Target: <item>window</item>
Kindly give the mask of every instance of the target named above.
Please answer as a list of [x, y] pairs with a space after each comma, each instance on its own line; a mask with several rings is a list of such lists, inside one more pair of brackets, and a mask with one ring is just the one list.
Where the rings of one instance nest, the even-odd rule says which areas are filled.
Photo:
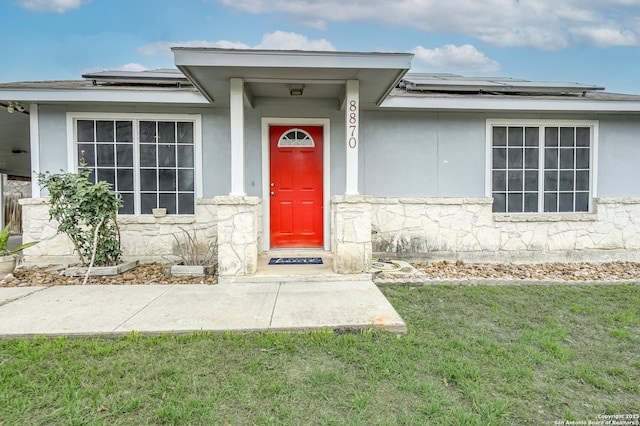
[[75, 143], [77, 150], [77, 166], [84, 165], [92, 170], [91, 178], [94, 182], [106, 181], [112, 184], [114, 190], [120, 194], [124, 204], [118, 213], [123, 214], [152, 214], [152, 208], [165, 207], [168, 214], [193, 214], [195, 210], [196, 188], [196, 120], [171, 119], [153, 120], [142, 119], [138, 120], [117, 119], [111, 120], [76, 118], [75, 123]]
[[595, 123], [591, 122], [535, 124], [502, 123], [496, 122], [488, 124], [491, 151], [490, 155], [491, 173], [491, 194], [494, 200], [493, 211], [499, 213], [533, 213], [586, 212], [590, 210], [592, 170], [592, 158]]
[[278, 142], [278, 147], [314, 147], [315, 143], [308, 133], [300, 129], [293, 129], [282, 135]]

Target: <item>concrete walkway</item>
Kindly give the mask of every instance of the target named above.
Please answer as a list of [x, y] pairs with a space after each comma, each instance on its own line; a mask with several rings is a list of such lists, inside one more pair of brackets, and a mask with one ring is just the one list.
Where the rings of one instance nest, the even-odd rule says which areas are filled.
[[134, 330], [142, 334], [185, 333], [196, 331], [222, 332], [227, 331], [291, 331], [320, 329], [353, 330], [373, 328], [398, 333], [407, 332], [405, 323], [373, 282], [368, 280], [307, 282], [260, 282], [207, 285], [68, 286], [0, 288], [0, 338], [28, 337], [37, 335], [58, 336], [111, 336], [122, 335]]

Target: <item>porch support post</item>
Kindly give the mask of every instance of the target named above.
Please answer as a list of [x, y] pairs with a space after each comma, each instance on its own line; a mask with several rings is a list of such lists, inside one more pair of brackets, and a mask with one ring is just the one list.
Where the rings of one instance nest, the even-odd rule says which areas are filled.
[[4, 229], [5, 224], [4, 209], [5, 211], [4, 204], [4, 190], [5, 192], [4, 183], [5, 175], [1, 173], [0, 174], [0, 228]]
[[355, 274], [367, 272], [370, 267], [372, 258], [371, 217], [372, 213], [371, 204], [371, 197], [363, 195], [341, 195], [332, 197], [332, 251], [334, 255], [334, 272], [341, 274]]
[[358, 195], [358, 164], [359, 138], [359, 80], [347, 80], [346, 85], [345, 121], [346, 135], [346, 183], [345, 194], [350, 195]]
[[244, 117], [244, 81], [239, 78], [230, 78], [230, 124], [231, 146], [231, 190], [230, 195], [235, 196], [242, 196], [246, 195], [244, 177]]
[[40, 162], [39, 139], [39, 108], [38, 104], [32, 103], [29, 108], [30, 126], [30, 141], [31, 179], [31, 184], [32, 198], [39, 198], [41, 194], [39, 185], [38, 184], [38, 173], [40, 173]]
[[217, 212], [218, 263], [219, 283], [231, 282], [233, 276], [254, 275], [257, 269], [258, 249], [260, 241], [261, 201], [259, 197], [237, 196], [216, 196], [214, 200]]

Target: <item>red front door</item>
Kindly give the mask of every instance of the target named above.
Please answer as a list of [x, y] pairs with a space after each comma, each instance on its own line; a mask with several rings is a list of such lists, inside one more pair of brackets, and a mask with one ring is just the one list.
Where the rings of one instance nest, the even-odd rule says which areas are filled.
[[319, 126], [270, 126], [270, 239], [272, 248], [287, 248], [322, 247], [324, 243], [323, 234], [323, 155], [322, 142], [323, 128]]

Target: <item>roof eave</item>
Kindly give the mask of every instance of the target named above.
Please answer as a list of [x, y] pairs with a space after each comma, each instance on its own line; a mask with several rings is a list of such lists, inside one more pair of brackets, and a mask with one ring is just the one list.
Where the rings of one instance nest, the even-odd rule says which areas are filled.
[[401, 68], [409, 69], [413, 55], [408, 53], [349, 52], [323, 51], [283, 50], [231, 49], [206, 48], [173, 47], [175, 65], [182, 71], [181, 66], [247, 67], [284, 68], [380, 68], [388, 69]]
[[376, 106], [380, 107], [383, 103], [389, 96], [392, 91], [396, 88], [402, 79], [406, 74], [408, 71], [408, 69], [401, 69], [403, 70], [399, 70], [392, 84], [390, 84], [386, 91], [381, 96], [376, 103]]
[[145, 91], [131, 90], [119, 90], [115, 89], [103, 90], [97, 89], [89, 90], [49, 90], [27, 89], [10, 89], [6, 90], [0, 89], [0, 99], [13, 100], [22, 102], [39, 103], [54, 102], [54, 103], [77, 102], [110, 103], [154, 103], [177, 104], [195, 104], [199, 105], [208, 103], [206, 98], [200, 93], [193, 91], [143, 90]]
[[178, 68], [185, 76], [190, 82], [199, 92], [207, 101], [209, 103], [213, 104], [214, 100], [212, 96], [205, 89], [198, 79], [195, 78], [191, 72], [190, 68], [178, 65], [177, 66]]
[[413, 54], [399, 53], [345, 52], [272, 50], [199, 48], [173, 47], [175, 65], [210, 102], [216, 102], [222, 106], [226, 106], [228, 96], [226, 88], [230, 77], [239, 78], [247, 82], [278, 83], [295, 81], [307, 84], [342, 81], [353, 79], [360, 80], [361, 94], [366, 94], [361, 99], [361, 103], [379, 105], [397, 85], [410, 68]]
[[470, 97], [458, 98], [440, 98], [418, 97], [389, 96], [380, 104], [381, 108], [398, 109], [450, 110], [463, 111], [532, 111], [591, 112], [636, 113], [640, 112], [640, 101], [611, 101], [576, 99], [507, 99], [503, 98], [495, 99], [482, 99]]

